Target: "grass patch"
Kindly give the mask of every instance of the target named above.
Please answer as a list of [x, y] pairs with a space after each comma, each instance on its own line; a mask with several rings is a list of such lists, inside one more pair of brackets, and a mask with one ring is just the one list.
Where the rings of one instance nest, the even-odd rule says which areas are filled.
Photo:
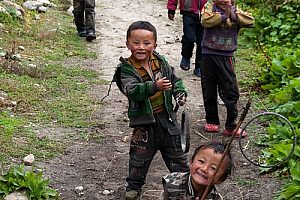
[[[95, 71], [83, 69], [78, 65], [68, 66], [64, 66], [62, 61], [66, 60], [67, 58], [74, 57], [81, 59], [96, 59], [96, 52], [92, 52], [87, 49], [87, 42], [83, 39], [78, 37], [76, 33], [76, 29], [73, 23], [73, 17], [59, 10], [50, 9], [45, 13], [41, 14], [34, 11], [27, 11], [26, 15], [23, 20], [19, 20], [5, 16], [0, 16], [0, 19], [5, 19], [4, 26], [0, 26], [0, 52], [6, 52], [6, 57], [0, 57], [0, 93], [7, 95], [4, 99], [17, 102], [15, 107], [10, 108], [3, 106], [0, 101], [0, 158], [2, 163], [13, 157], [18, 158], [33, 153], [37, 159], [50, 158], [62, 152], [67, 144], [62, 142], [54, 141], [47, 137], [39, 139], [32, 129], [31, 124], [38, 124], [46, 127], [48, 123], [54, 123], [55, 126], [69, 128], [87, 128], [93, 126], [97, 127], [99, 122], [91, 120], [91, 116], [94, 111], [101, 108], [100, 103], [88, 95], [87, 92], [93, 84], [101, 84], [105, 83], [97, 77], [99, 74]], [[64, 6], [58, 5], [59, 8]]]
[[[95, 59], [97, 54], [86, 50], [86, 41], [82, 39], [78, 38], [75, 27], [72, 22], [74, 17], [68, 15], [64, 12], [50, 9], [47, 13], [41, 15], [34, 11], [28, 11], [28, 12], [23, 23], [19, 25], [16, 25], [12, 23], [7, 24], [0, 33], [0, 37], [2, 41], [1, 48], [8, 50], [14, 49], [14, 52], [21, 53], [23, 62], [27, 59], [34, 60], [30, 62], [44, 63], [50, 61], [61, 61], [69, 57], [75, 56], [83, 58], [90, 58]], [[23, 46], [25, 51], [18, 51], [17, 46]], [[35, 20], [36, 15], [40, 16], [40, 20]]]
[[63, 147], [58, 143], [50, 140], [46, 138], [41, 140], [28, 128], [26, 126], [27, 119], [17, 116], [12, 115], [7, 112], [0, 112], [0, 157], [1, 163], [6, 162], [8, 157], [24, 157], [29, 153], [33, 153], [37, 157], [43, 158], [47, 158], [52, 157], [63, 151]]
[[237, 185], [242, 186], [248, 186], [252, 187], [258, 184], [257, 180], [251, 179], [247, 178], [249, 179], [238, 177], [236, 181]]
[[236, 68], [235, 68], [241, 89], [249, 88], [249, 86], [255, 86], [261, 72], [261, 68], [255, 64], [254, 59], [255, 59], [253, 51], [254, 53], [256, 50], [249, 48], [244, 48], [242, 47], [236, 51], [236, 56], [235, 54], [236, 62]]

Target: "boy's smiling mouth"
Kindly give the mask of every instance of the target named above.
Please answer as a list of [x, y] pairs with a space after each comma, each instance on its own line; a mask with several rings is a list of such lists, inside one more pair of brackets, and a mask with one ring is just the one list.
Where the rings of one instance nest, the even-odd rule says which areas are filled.
[[204, 173], [198, 172], [196, 172], [197, 175], [202, 178], [206, 180], [208, 179], [208, 176], [203, 174]]

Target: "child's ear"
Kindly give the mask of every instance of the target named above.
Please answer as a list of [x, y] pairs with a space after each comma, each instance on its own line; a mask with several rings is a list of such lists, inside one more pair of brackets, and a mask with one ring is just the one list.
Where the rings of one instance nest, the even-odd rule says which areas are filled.
[[154, 44], [154, 49], [156, 49], [157, 45], [157, 43]]
[[126, 45], [128, 49], [130, 49], [128, 45], [129, 45], [128, 41], [126, 41]]

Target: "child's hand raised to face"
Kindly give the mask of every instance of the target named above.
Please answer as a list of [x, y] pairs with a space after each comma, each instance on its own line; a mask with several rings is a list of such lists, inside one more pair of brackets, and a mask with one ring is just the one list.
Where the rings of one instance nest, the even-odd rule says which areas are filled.
[[216, 5], [221, 8], [221, 9], [225, 11], [226, 15], [229, 11], [230, 14], [230, 10], [232, 3], [232, 1], [230, 0], [215, 0]]
[[160, 91], [161, 90], [169, 90], [173, 87], [172, 86], [171, 82], [165, 77], [157, 79], [156, 80], [156, 84]]

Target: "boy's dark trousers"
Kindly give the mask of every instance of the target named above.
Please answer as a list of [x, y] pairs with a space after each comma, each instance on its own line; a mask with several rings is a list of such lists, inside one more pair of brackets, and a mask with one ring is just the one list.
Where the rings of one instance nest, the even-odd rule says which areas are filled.
[[129, 170], [129, 174], [126, 180], [128, 185], [127, 186], [126, 191], [135, 190], [140, 192], [142, 187], [145, 183], [146, 176], [152, 160], [158, 150], [160, 150], [163, 159], [166, 165], [170, 172], [185, 172], [189, 171], [187, 155], [182, 151], [181, 146], [180, 137], [181, 133], [181, 129], [176, 120], [176, 116], [174, 112], [172, 112], [172, 121], [169, 120], [170, 116], [165, 112], [161, 112], [163, 113], [154, 114], [156, 122], [155, 124], [135, 127], [132, 134], [130, 148]]
[[181, 54], [183, 58], [189, 59], [191, 58], [193, 54], [194, 45], [196, 42], [196, 51], [195, 64], [195, 68], [200, 68], [201, 60], [201, 45], [203, 34], [203, 26], [201, 25], [199, 17], [195, 17], [186, 15], [183, 15], [183, 34], [181, 44], [182, 42], [182, 49]]
[[218, 112], [218, 107], [217, 96], [218, 94], [225, 104], [227, 111], [227, 116], [225, 124], [225, 128], [230, 131], [236, 129], [236, 119], [238, 115], [237, 104], [239, 97], [239, 91], [236, 76], [234, 69], [234, 58], [232, 57], [216, 55], [202, 54], [201, 75], [201, 79], [202, 89], [204, 104], [206, 115], [206, 122], [210, 124], [214, 124], [219, 125], [220, 123]]
[[73, 11], [74, 17], [74, 21], [78, 32], [82, 31], [91, 32], [95, 32], [95, 0], [73, 0], [73, 5], [74, 9]]

